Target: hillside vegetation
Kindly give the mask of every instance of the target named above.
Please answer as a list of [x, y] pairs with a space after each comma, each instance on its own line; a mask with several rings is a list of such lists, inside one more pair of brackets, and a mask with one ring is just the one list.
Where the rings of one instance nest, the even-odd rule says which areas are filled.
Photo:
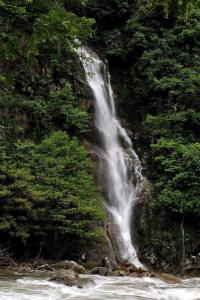
[[[90, 134], [90, 113], [86, 110], [84, 88], [79, 81], [83, 76], [76, 52], [77, 40], [94, 48], [102, 57], [107, 59], [111, 74], [120, 117], [124, 120], [133, 133], [133, 144], [142, 161], [144, 174], [152, 184], [151, 198], [145, 217], [150, 231], [140, 244], [150, 252], [155, 251], [162, 259], [171, 255], [174, 264], [183, 254], [189, 257], [200, 252], [200, 215], [200, 103], [200, 9], [197, 1], [191, 1], [83, 0], [0, 0], [0, 43], [1, 47], [0, 64], [0, 238], [2, 247], [7, 247], [16, 253], [18, 257], [27, 250], [31, 257], [40, 252], [47, 257], [65, 257], [69, 249], [75, 257], [79, 257], [82, 245], [86, 245], [89, 240], [101, 234], [98, 225], [102, 223], [101, 192], [94, 179], [94, 165], [84, 146], [84, 141]], [[138, 235], [140, 240], [145, 234], [140, 227]], [[186, 236], [181, 236], [184, 223], [186, 227]], [[180, 248], [186, 243], [186, 253]], [[171, 243], [175, 243], [173, 254]], [[161, 225], [157, 227], [158, 218]]]

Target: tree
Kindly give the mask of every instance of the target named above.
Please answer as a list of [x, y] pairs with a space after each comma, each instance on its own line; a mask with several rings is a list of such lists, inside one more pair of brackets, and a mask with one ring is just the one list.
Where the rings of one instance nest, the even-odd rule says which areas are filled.
[[[11, 246], [19, 257], [27, 248], [30, 255], [36, 255], [41, 249], [43, 254], [52, 257], [54, 252], [62, 256], [61, 247], [71, 247], [72, 253], [78, 252], [80, 243], [84, 243], [86, 240], [99, 234], [97, 223], [101, 220], [102, 211], [99, 203], [100, 193], [93, 179], [93, 165], [81, 143], [83, 135], [88, 129], [88, 113], [82, 108], [83, 93], [77, 83], [77, 69], [80, 70], [77, 54], [74, 49], [77, 45], [77, 40], [84, 42], [91, 37], [94, 20], [79, 16], [67, 8], [69, 1], [56, 0], [45, 0], [41, 1], [31, 0], [2, 0], [0, 4], [0, 24], [1, 28], [0, 39], [1, 48], [0, 67], [0, 209], [0, 221], [1, 243]], [[73, 1], [75, 6], [84, 7], [87, 1]]]
[[76, 134], [77, 131], [82, 133], [88, 130], [88, 117], [89, 119], [88, 113], [78, 106], [76, 102], [76, 98], [74, 97], [71, 85], [67, 81], [63, 88], [59, 90], [51, 92], [50, 96], [50, 100], [48, 106], [48, 112], [53, 124], [64, 130], [66, 130], [70, 133]]
[[41, 251], [50, 257], [54, 257], [66, 254], [66, 249], [73, 248], [74, 244], [83, 243], [87, 240], [100, 235], [101, 231], [97, 225], [101, 221], [102, 215], [100, 191], [94, 182], [93, 177], [93, 165], [86, 151], [75, 138], [71, 139], [63, 132], [56, 132], [37, 145], [30, 143], [19, 143], [15, 144], [15, 151], [11, 158], [2, 157], [0, 168], [1, 173], [0, 180], [0, 209], [1, 213], [0, 222], [0, 231], [2, 236], [2, 240], [8, 245], [12, 247], [17, 244], [19, 249], [23, 249], [24, 245], [32, 253]]
[[196, 8], [200, 8], [199, 1], [193, 0], [180, 0], [182, 1], [176, 0], [150, 0], [150, 5], [156, 5], [160, 4], [163, 6], [166, 17], [173, 15], [180, 17], [180, 18], [183, 17], [187, 19], [192, 11], [192, 10]]
[[[77, 109], [82, 99], [76, 99], [74, 90], [75, 72], [77, 64], [77, 55], [73, 48], [77, 46], [77, 39], [82, 42], [91, 37], [94, 20], [82, 17], [79, 17], [72, 12], [66, 11], [64, 5], [64, 1], [35, 1], [17, 0], [9, 1], [5, 0], [0, 2], [0, 13], [1, 17], [0, 24], [2, 30], [0, 34], [1, 51], [0, 64], [0, 83], [1, 91], [0, 98], [1, 112], [0, 119], [8, 120], [7, 125], [3, 124], [4, 131], [8, 133], [8, 123], [12, 121], [12, 128], [19, 128], [19, 131], [15, 133], [15, 137], [31, 137], [37, 139], [43, 138], [52, 128], [52, 120], [49, 115], [50, 111], [52, 112], [54, 99], [50, 99], [53, 94], [57, 93], [65, 87], [65, 92], [70, 95], [65, 97], [70, 103], [65, 105], [68, 107], [68, 113], [65, 106], [65, 113], [73, 114], [73, 118], [69, 121], [64, 120], [69, 123], [61, 126], [63, 127], [70, 126], [69, 122], [73, 122], [76, 133], [80, 130], [81, 124], [82, 119], [86, 124], [86, 114], [83, 110]], [[61, 109], [64, 110], [64, 104]]]
[[198, 185], [200, 170], [200, 143], [184, 144], [180, 141], [176, 141], [171, 139], [166, 139], [162, 138], [152, 145], [153, 152], [153, 159], [154, 161], [152, 165], [159, 164], [156, 168], [156, 173], [154, 172], [154, 177], [158, 191], [158, 198], [154, 201], [153, 206], [159, 208], [163, 208], [184, 214], [190, 214], [199, 215], [200, 207], [200, 193]]

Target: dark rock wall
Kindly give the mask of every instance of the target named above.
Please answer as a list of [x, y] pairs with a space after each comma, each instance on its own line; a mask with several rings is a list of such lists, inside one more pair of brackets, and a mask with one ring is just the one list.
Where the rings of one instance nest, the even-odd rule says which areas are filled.
[[153, 211], [151, 208], [151, 203], [153, 200], [153, 194], [151, 189], [149, 189], [147, 184], [146, 192], [142, 195], [141, 200], [135, 207], [135, 211], [134, 226], [135, 230], [133, 234], [138, 250], [141, 261], [152, 269], [167, 272], [187, 274], [196, 274], [200, 273], [200, 225], [198, 219], [189, 216], [185, 217], [165, 210], [159, 211]]

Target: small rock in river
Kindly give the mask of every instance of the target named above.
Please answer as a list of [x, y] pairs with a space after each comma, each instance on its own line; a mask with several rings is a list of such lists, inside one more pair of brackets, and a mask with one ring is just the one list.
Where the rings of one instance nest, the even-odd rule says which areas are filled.
[[69, 287], [75, 286], [79, 288], [83, 288], [88, 286], [89, 285], [95, 285], [95, 283], [92, 279], [88, 278], [83, 278], [79, 277], [79, 275], [73, 271], [71, 270], [67, 270], [69, 271], [58, 272], [55, 277], [51, 278], [50, 281], [53, 281], [64, 284], [67, 286], [71, 286]]
[[170, 283], [179, 284], [181, 283], [181, 279], [178, 277], [174, 275], [166, 273], [162, 273], [160, 274], [159, 274], [158, 278], [166, 282]]

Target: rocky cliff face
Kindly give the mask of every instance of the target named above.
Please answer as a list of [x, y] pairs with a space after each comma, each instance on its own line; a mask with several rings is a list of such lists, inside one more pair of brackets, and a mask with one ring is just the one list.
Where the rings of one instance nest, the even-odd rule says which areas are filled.
[[[136, 230], [134, 233], [134, 237], [136, 240], [141, 261], [151, 268], [155, 270], [174, 273], [178, 273], [195, 275], [200, 273], [200, 227], [198, 222], [189, 216], [184, 218], [177, 214], [164, 210], [153, 212], [151, 208], [151, 203], [153, 200], [153, 193], [152, 186], [147, 183], [143, 195], [137, 205], [135, 211], [135, 226]], [[197, 223], [199, 227], [195, 227]]]

